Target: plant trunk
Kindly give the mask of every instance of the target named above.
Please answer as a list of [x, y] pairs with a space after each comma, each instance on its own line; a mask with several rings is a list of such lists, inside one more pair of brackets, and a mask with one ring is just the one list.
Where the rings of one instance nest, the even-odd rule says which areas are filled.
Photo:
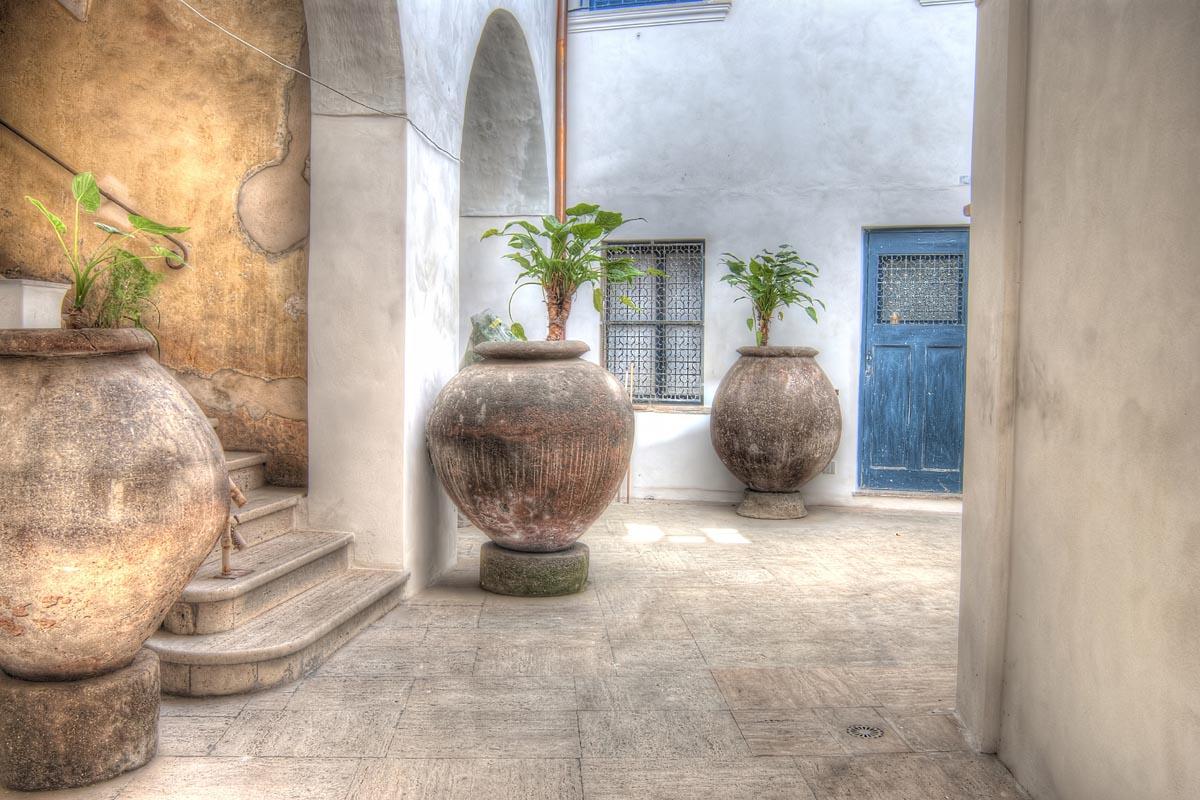
[[558, 287], [547, 287], [546, 294], [546, 301], [548, 317], [548, 326], [547, 341], [561, 341], [566, 339], [566, 323], [570, 313], [573, 297]]
[[72, 307], [68, 312], [63, 315], [63, 327], [69, 329], [81, 329], [89, 327], [87, 319], [85, 317], [83, 309]]
[[767, 346], [769, 339], [769, 329], [771, 318], [768, 316], [760, 316], [759, 321], [759, 346]]

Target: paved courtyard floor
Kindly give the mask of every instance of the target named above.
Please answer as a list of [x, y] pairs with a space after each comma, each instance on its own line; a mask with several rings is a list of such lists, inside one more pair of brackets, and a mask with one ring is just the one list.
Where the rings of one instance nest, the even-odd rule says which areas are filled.
[[[638, 502], [614, 505], [583, 539], [591, 548], [593, 572], [585, 593], [557, 599], [517, 599], [478, 590], [478, 547], [486, 540], [474, 529], [461, 530], [459, 569], [370, 627], [305, 680], [271, 693], [207, 700], [163, 698], [160, 756], [148, 766], [97, 787], [36, 797], [137, 800], [173, 798], [360, 800], [571, 800], [752, 798], [756, 800], [988, 800], [1024, 797], [1002, 763], [969, 753], [953, 718], [960, 521], [958, 515], [815, 508], [805, 520], [782, 522], [742, 519], [729, 506]], [[855, 725], [882, 731], [878, 738], [858, 738], [846, 732]]]

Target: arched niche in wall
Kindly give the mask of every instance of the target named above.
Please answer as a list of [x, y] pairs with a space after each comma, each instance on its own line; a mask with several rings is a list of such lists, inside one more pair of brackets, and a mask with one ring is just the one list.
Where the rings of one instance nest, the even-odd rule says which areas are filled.
[[[504, 239], [479, 240], [482, 232], [517, 216], [538, 216], [550, 212], [549, 177], [546, 140], [539, 87], [526, 38], [517, 20], [505, 10], [492, 11], [481, 33], [469, 79], [464, 112], [460, 182], [460, 345], [464, 348], [470, 332], [470, 317], [488, 306], [503, 316], [516, 273], [511, 262], [499, 258], [504, 251]], [[538, 300], [536, 291], [528, 288], [520, 297], [523, 310]]]

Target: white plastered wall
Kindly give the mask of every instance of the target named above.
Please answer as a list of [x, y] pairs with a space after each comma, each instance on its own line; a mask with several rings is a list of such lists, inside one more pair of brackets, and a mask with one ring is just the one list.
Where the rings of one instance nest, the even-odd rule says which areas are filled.
[[977, 127], [972, 281], [971, 336], [985, 329], [994, 335], [995, 353], [973, 345], [968, 376], [968, 492], [964, 499], [963, 598], [961, 617], [959, 711], [973, 737], [998, 755], [1037, 800], [1181, 800], [1200, 796], [1200, 647], [1195, 612], [1200, 606], [1200, 533], [1194, 500], [1200, 430], [1194, 414], [1200, 390], [1200, 318], [1193, 312], [1200, 295], [1194, 258], [1200, 243], [1200, 6], [1191, 0], [1028, 2], [1013, 0], [982, 0], [979, 11], [978, 119], [994, 123]]
[[[804, 491], [811, 503], [854, 504], [856, 485], [864, 227], [962, 225], [970, 188], [959, 181], [969, 173], [975, 8], [970, 5], [923, 7], [913, 0], [735, 1], [724, 21], [571, 33], [569, 41], [568, 203], [587, 201], [646, 220], [621, 229], [614, 239], [703, 239], [706, 243], [704, 402], [710, 404], [720, 381], [737, 357], [736, 347], [754, 343], [745, 325], [746, 304], [720, 280], [722, 251], [746, 256], [787, 241], [823, 269], [815, 292], [829, 307], [816, 327], [798, 309], [772, 327], [772, 343], [815, 346], [819, 361], [840, 393], [844, 424], [834, 475], [820, 475]], [[638, 412], [634, 469], [634, 497], [729, 501], [739, 499], [742, 487], [722, 466], [711, 448], [706, 414]], [[569, 336], [587, 341], [598, 355], [599, 318], [585, 297], [570, 320]]]
[[553, 97], [553, 6], [534, 0], [456, 0], [452, 4], [433, 0], [309, 0], [305, 3], [315, 75], [385, 111], [406, 114], [413, 122], [367, 111], [320, 89], [314, 91], [309, 311], [310, 525], [356, 533], [355, 560], [363, 564], [404, 568], [413, 575], [405, 591], [416, 592], [454, 562], [455, 528], [453, 511], [435, 479], [425, 448], [424, 426], [432, 401], [458, 366], [459, 282], [459, 163], [467, 86], [480, 35], [490, 14], [500, 8], [510, 12], [527, 39], [542, 103]]

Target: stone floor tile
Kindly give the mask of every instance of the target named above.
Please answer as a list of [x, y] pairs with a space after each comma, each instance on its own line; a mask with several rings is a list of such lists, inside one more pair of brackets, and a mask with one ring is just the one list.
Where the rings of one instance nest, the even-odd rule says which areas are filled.
[[716, 683], [708, 672], [697, 671], [658, 676], [648, 675], [596, 677], [579, 677], [574, 679], [575, 692], [578, 698], [577, 708], [583, 710], [631, 710], [669, 708], [699, 710], [725, 708], [725, 703]]
[[571, 594], [551, 597], [532, 597], [512, 596], [486, 592], [487, 598], [484, 605], [490, 611], [501, 609], [514, 609], [521, 613], [550, 614], [593, 611], [599, 609], [598, 588], [594, 582], [588, 582], [583, 591]]
[[475, 662], [475, 649], [446, 648], [421, 645], [388, 647], [363, 645], [352, 643], [337, 652], [316, 671], [317, 677], [406, 677], [471, 675]]
[[435, 586], [428, 587], [406, 601], [410, 605], [446, 605], [481, 606], [490, 595], [478, 586], [478, 578], [476, 574], [474, 585], [448, 585], [441, 583]]
[[969, 751], [969, 747], [963, 733], [953, 715], [946, 713], [932, 713], [928, 711], [899, 711], [884, 710], [882, 715], [899, 734], [913, 751], [924, 752]]
[[928, 800], [946, 798], [954, 800], [1023, 800], [1025, 795], [1002, 764], [995, 757], [958, 754], [892, 754], [865, 756], [797, 759], [797, 764], [810, 785], [817, 800]]
[[396, 711], [380, 712], [355, 709], [333, 709], [321, 711], [268, 711], [248, 710], [236, 719], [212, 749], [212, 754], [218, 756], [288, 757], [310, 758], [327, 757], [381, 757], [386, 753], [401, 713]]
[[483, 605], [418, 605], [405, 603], [392, 610], [373, 624], [373, 628], [421, 628], [434, 627], [471, 628], [476, 627]]
[[846, 668], [751, 668], [716, 668], [711, 671], [729, 707], [735, 709], [770, 709], [809, 708], [819, 706], [873, 706], [878, 704], [869, 692], [861, 688]]
[[731, 760], [697, 759], [586, 759], [582, 760], [583, 782], [588, 800], [723, 800], [814, 800], [805, 780], [790, 758], [762, 758]]
[[578, 711], [581, 747], [585, 758], [724, 758], [748, 756], [750, 752], [733, 718], [728, 711], [705, 711], [665, 709], [644, 711]]
[[669, 590], [661, 589], [630, 587], [613, 584], [603, 584], [597, 587], [597, 596], [602, 613], [606, 616], [634, 615], [667, 611], [677, 611], [678, 607], [674, 596]]
[[159, 742], [157, 754], [161, 756], [203, 756], [208, 754], [236, 718], [232, 717], [210, 716], [191, 717], [181, 716], [159, 716]]
[[832, 634], [817, 636], [811, 635], [808, 639], [766, 640], [711, 640], [697, 639], [697, 643], [708, 665], [713, 668], [744, 667], [783, 667], [854, 666], [894, 662], [885, 644], [866, 638], [852, 638], [845, 635]]
[[696, 643], [692, 641], [666, 640], [626, 640], [612, 642], [612, 650], [617, 673], [622, 675], [641, 674], [673, 674], [680, 671], [705, 670], [707, 665]]
[[565, 676], [607, 675], [616, 673], [612, 647], [606, 643], [593, 645], [554, 647], [545, 645], [495, 646], [480, 646], [475, 664], [474, 675], [479, 677], [492, 676], [543, 676], [548, 677]]
[[744, 567], [708, 568], [704, 570], [712, 583], [716, 585], [745, 584], [759, 585], [776, 583], [778, 580], [774, 574], [764, 567], [746, 566]]
[[732, 712], [741, 732], [754, 756], [793, 756], [838, 755], [846, 752], [813, 709], [788, 708], [776, 710], [738, 710]]
[[480, 615], [478, 627], [484, 630], [493, 629], [523, 631], [552, 631], [562, 633], [582, 631], [605, 631], [605, 622], [598, 605], [594, 603], [586, 606], [543, 608], [537, 605], [521, 606], [484, 606]]
[[[909, 752], [910, 748], [889, 722], [879, 715], [874, 708], [817, 708], [813, 710], [816, 715], [840, 744], [846, 753], [852, 755], [859, 754]], [[863, 738], [849, 734], [847, 729], [858, 724], [877, 728], [884, 733], [880, 738]]]
[[[424, 627], [402, 627], [393, 625], [385, 626], [376, 623], [355, 636], [351, 642], [352, 646], [369, 646], [388, 647], [422, 645], [426, 638], [428, 629]], [[423, 608], [439, 609], [446, 608], [461, 608], [457, 607], [428, 606]], [[466, 607], [478, 614], [478, 608]]]
[[485, 800], [584, 800], [578, 760], [572, 759], [388, 759], [364, 760], [346, 800]]
[[693, 635], [679, 612], [664, 610], [657, 610], [648, 612], [632, 614], [606, 615], [604, 619], [610, 640], [693, 640]]
[[237, 695], [207, 698], [179, 697], [163, 694], [160, 701], [160, 717], [179, 716], [197, 717], [202, 716], [235, 717], [244, 709], [248, 701], [254, 695]]
[[849, 669], [855, 679], [875, 696], [880, 704], [890, 709], [944, 711], [954, 709], [956, 697], [957, 668], [952, 660], [949, 664], [936, 664], [911, 667], [885, 666], [857, 666]]
[[393, 758], [577, 758], [580, 754], [579, 730], [576, 712], [564, 710], [541, 710], [480, 708], [409, 707], [404, 713], [387, 754]]
[[408, 705], [415, 709], [438, 708], [450, 709], [573, 710], [578, 708], [574, 679], [570, 677], [472, 677], [468, 678], [419, 678], [414, 682]]
[[120, 795], [121, 800], [210, 800], [217, 798], [248, 800], [328, 800], [344, 797], [359, 767], [359, 759], [241, 758], [184, 758], [160, 757], [131, 774], [131, 779]]
[[412, 678], [380, 677], [361, 677], [350, 680], [340, 677], [314, 677], [306, 678], [296, 689], [286, 707], [287, 711], [314, 711], [348, 709], [367, 711], [398, 712], [404, 710], [413, 682]]
[[477, 647], [546, 647], [550, 648], [565, 647], [588, 647], [608, 644], [609, 640], [606, 628], [599, 627], [580, 630], [542, 630], [476, 629], [429, 629], [423, 642], [424, 646], [457, 649], [469, 649]]

